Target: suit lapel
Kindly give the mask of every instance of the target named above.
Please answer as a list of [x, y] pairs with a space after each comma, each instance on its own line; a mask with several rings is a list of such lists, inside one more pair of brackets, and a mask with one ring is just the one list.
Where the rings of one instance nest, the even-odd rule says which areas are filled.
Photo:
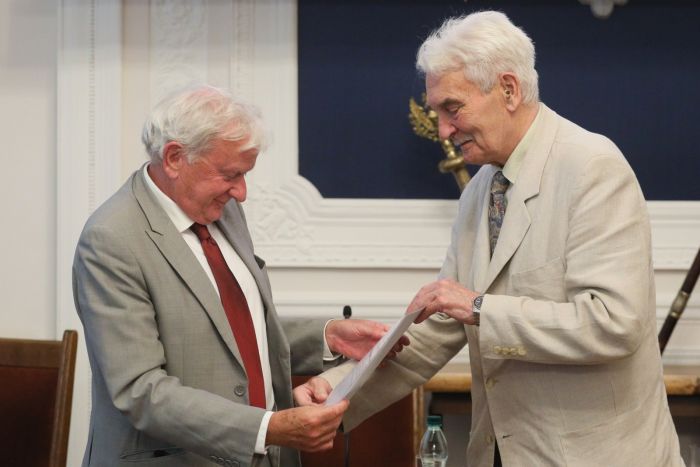
[[231, 200], [231, 206], [227, 206], [221, 218], [217, 223], [217, 225], [246, 266], [251, 273], [255, 281], [262, 299], [267, 317], [267, 310], [271, 304], [271, 297], [269, 291], [269, 283], [264, 279], [262, 270], [255, 257], [250, 237], [245, 220], [241, 214], [240, 207]]
[[473, 247], [474, 251], [472, 259], [473, 289], [477, 291], [485, 291], [487, 287], [487, 277], [490, 260], [489, 225], [488, 220], [488, 211], [490, 199], [489, 188], [490, 190], [490, 181], [497, 168], [489, 165], [481, 168], [479, 172], [487, 170], [490, 172], [484, 174], [487, 185], [485, 195], [481, 200], [480, 216]]
[[[530, 227], [531, 217], [527, 207], [527, 202], [539, 194], [541, 180], [545, 165], [550, 153], [558, 125], [556, 114], [541, 103], [542, 119], [532, 138], [532, 143], [526, 153], [510, 198], [496, 248], [489, 264], [482, 288], [477, 290], [487, 290], [514, 255]], [[485, 238], [488, 239], [488, 219], [481, 221], [486, 224]]]
[[133, 192], [144, 213], [151, 227], [146, 233], [200, 303], [210, 318], [222, 339], [243, 368], [242, 359], [234, 339], [232, 331], [220, 300], [210, 280], [183, 239], [181, 233], [177, 231], [167, 215], [152, 196], [143, 179], [143, 171], [139, 170], [133, 177]]
[[[284, 400], [290, 389], [286, 377], [287, 372], [283, 370], [279, 360], [281, 355], [287, 355], [289, 347], [280, 322], [274, 310], [271, 290], [268, 278], [263, 270], [264, 262], [255, 256], [250, 236], [242, 209], [237, 203], [232, 201], [225, 210], [217, 225], [251, 273], [255, 281], [262, 300], [265, 316], [268, 347], [268, 355], [272, 378], [272, 383], [276, 401]], [[284, 346], [288, 348], [283, 352], [280, 346]]]

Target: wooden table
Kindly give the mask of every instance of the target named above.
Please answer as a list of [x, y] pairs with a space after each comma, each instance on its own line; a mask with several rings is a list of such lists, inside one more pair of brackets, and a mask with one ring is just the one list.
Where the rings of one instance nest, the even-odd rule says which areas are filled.
[[[471, 410], [471, 398], [463, 395], [469, 395], [471, 388], [472, 378], [469, 372], [464, 371], [465, 365], [449, 364], [424, 385], [424, 390], [433, 393], [433, 398], [430, 408], [431, 412], [439, 413], [468, 414]], [[671, 412], [674, 417], [700, 417], [700, 366], [666, 366], [664, 370], [664, 380], [669, 401]]]

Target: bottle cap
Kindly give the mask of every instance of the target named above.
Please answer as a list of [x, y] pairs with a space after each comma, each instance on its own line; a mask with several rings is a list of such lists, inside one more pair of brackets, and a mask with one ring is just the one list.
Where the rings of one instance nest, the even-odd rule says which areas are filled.
[[442, 416], [440, 415], [429, 415], [427, 421], [428, 426], [436, 426], [441, 428], [442, 426]]

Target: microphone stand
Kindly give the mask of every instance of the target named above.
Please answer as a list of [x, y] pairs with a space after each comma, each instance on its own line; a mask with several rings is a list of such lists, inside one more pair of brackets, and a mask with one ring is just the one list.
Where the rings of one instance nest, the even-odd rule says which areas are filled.
[[[343, 432], [344, 440], [344, 467], [350, 467], [350, 433]], [[350, 319], [352, 314], [351, 308], [348, 304], [343, 307], [343, 313], [344, 319]]]
[[672, 304], [658, 337], [660, 350], [662, 355], [673, 331], [685, 308], [691, 293], [700, 275], [700, 248], [693, 262], [681, 287]]

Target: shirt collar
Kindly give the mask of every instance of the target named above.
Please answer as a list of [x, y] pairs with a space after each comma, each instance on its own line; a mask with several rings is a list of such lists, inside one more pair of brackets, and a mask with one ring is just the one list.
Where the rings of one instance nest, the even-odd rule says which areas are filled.
[[143, 171], [143, 175], [147, 186], [155, 197], [157, 202], [163, 209], [168, 217], [180, 233], [187, 231], [192, 225], [194, 221], [188, 217], [186, 213], [170, 198], [155, 184], [148, 172], [149, 163], [144, 166]]
[[503, 174], [508, 179], [511, 184], [515, 184], [517, 179], [518, 174], [526, 154], [531, 146], [533, 137], [536, 132], [536, 128], [542, 119], [542, 113], [541, 108], [542, 104], [538, 104], [538, 113], [529, 128], [509, 157], [503, 168]]

